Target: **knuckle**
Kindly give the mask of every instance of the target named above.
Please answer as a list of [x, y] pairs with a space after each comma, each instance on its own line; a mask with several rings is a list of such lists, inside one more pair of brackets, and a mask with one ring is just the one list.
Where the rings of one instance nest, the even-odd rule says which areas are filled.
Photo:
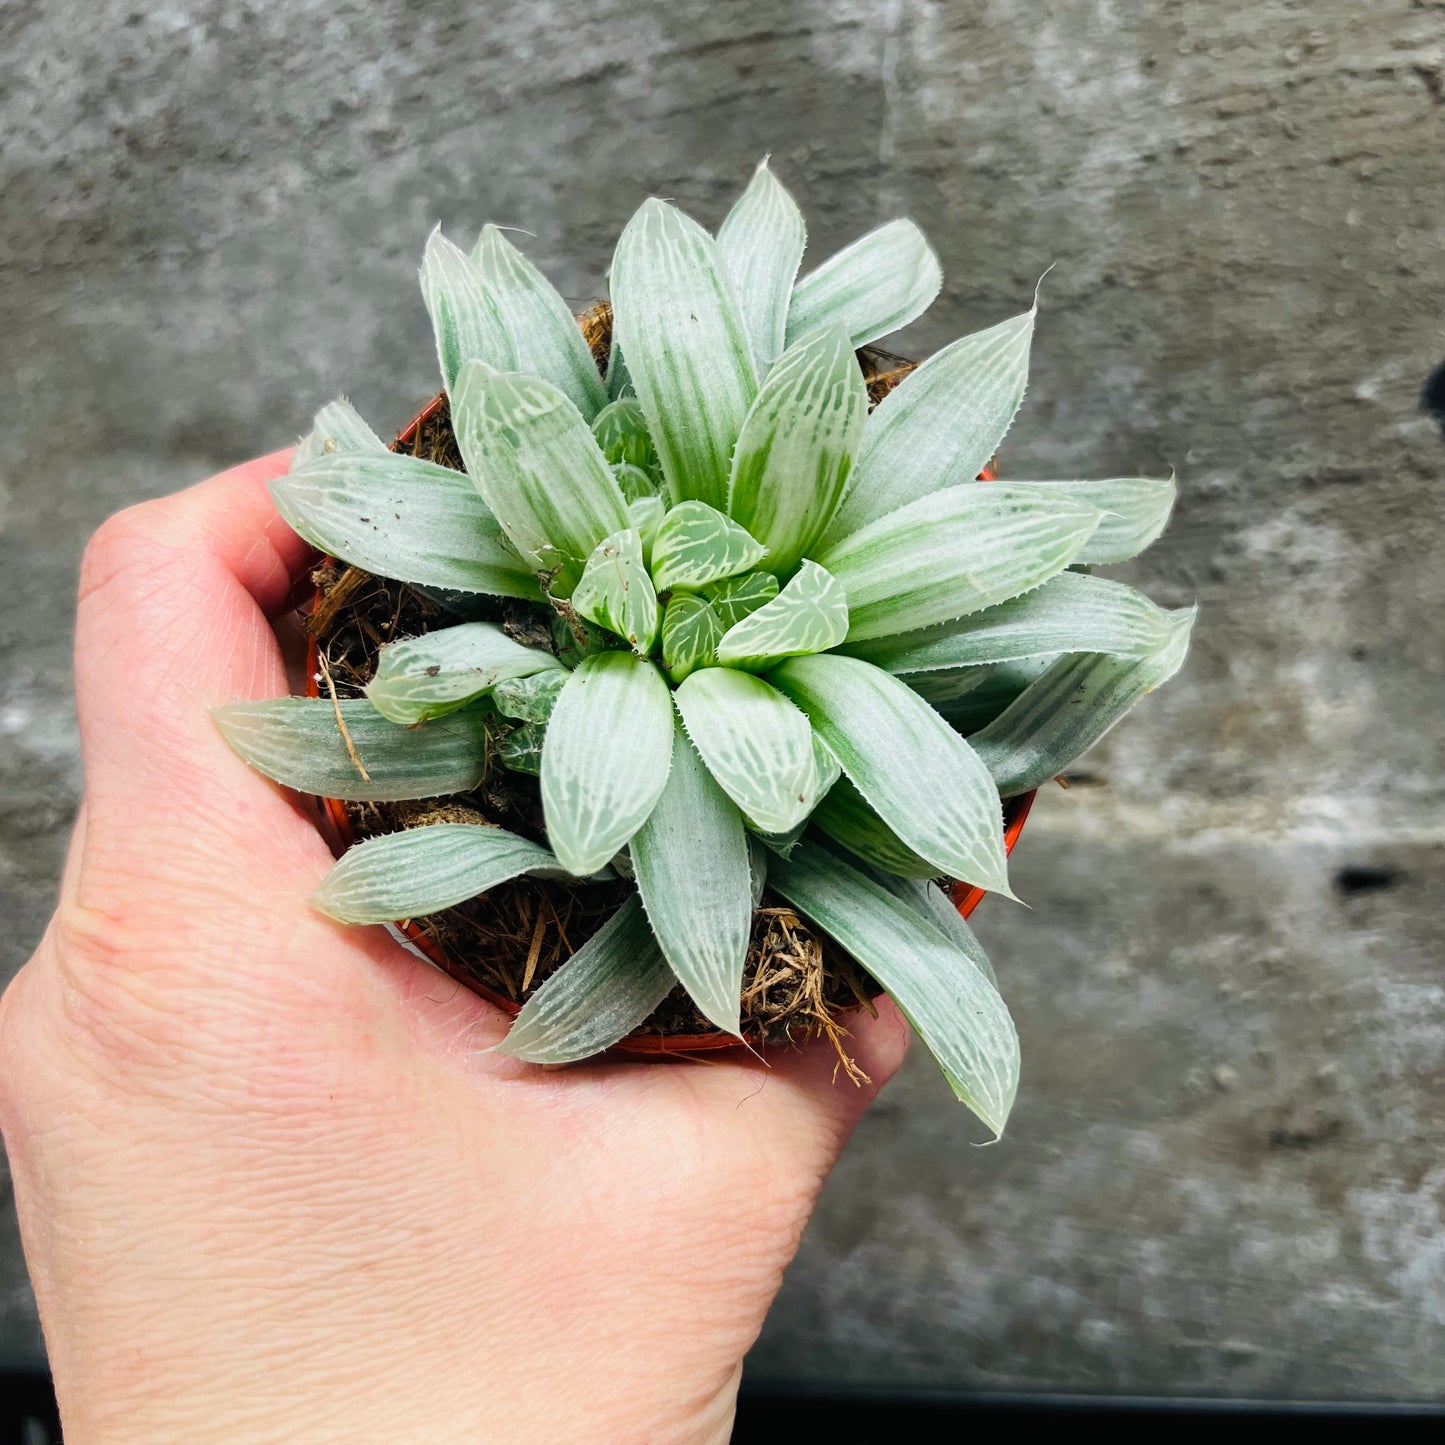
[[173, 549], [166, 537], [168, 510], [166, 500], [153, 500], [133, 505], [107, 518], [92, 536], [85, 549], [80, 567], [79, 600], [83, 604], [99, 593], [109, 592], [118, 584], [131, 585], [154, 570], [156, 559]]

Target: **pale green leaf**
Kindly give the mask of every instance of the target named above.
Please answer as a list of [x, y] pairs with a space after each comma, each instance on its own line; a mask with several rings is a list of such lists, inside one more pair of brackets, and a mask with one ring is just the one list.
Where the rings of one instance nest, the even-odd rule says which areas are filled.
[[997, 450], [1020, 405], [1025, 388], [1035, 311], [1031, 310], [989, 329], [959, 339], [919, 366], [888, 394], [868, 419], [846, 497], [824, 534], [828, 546], [901, 506], [946, 487], [973, 482]]
[[697, 668], [713, 666], [716, 662], [716, 648], [725, 630], [717, 614], [707, 600], [694, 594], [680, 592], [673, 595], [664, 612], [661, 627], [663, 665], [673, 683], [678, 685]]
[[1025, 481], [1012, 484], [1071, 501], [1084, 501], [1102, 510], [1099, 527], [1076, 559], [1078, 563], [1105, 565], [1130, 559], [1148, 547], [1164, 530], [1176, 499], [1177, 487], [1173, 479], [1120, 478], [1097, 480], [1058, 481]]
[[986, 973], [945, 932], [872, 878], [818, 846], [804, 842], [791, 860], [771, 862], [768, 885], [844, 947], [889, 993], [942, 1070], [954, 1092], [995, 1134], [1002, 1133], [1017, 1089], [1019, 1065], [1018, 1039], [1009, 1012]]
[[808, 336], [787, 351], [765, 381], [745, 421], [733, 458], [728, 513], [769, 549], [767, 569], [784, 577], [796, 566], [822, 532], [844, 494], [850, 467], [864, 433], [868, 401], [863, 375], [845, 331], [836, 326]]
[[659, 625], [659, 609], [656, 593], [644, 565], [642, 538], [636, 530], [628, 527], [601, 541], [592, 553], [572, 597], [572, 605], [580, 615], [627, 641], [641, 655], [646, 655], [656, 639]]
[[1133, 588], [1102, 578], [1065, 571], [1028, 593], [953, 622], [918, 631], [848, 645], [845, 650], [913, 683], [912, 674], [969, 668], [1047, 654], [1070, 652], [1106, 652], [1118, 656], [1144, 656], [1158, 649], [1170, 633], [1169, 615]]
[[815, 330], [840, 324], [849, 335], [853, 346], [860, 347], [903, 327], [923, 313], [936, 297], [943, 281], [937, 256], [913, 221], [899, 218], [869, 232], [801, 279], [793, 290], [786, 328], [787, 345]]
[[615, 331], [611, 342], [606, 379], [607, 394], [610, 402], [625, 399], [635, 399], [635, 389], [623, 355], [617, 343]]
[[806, 818], [816, 804], [819, 780], [808, 719], [790, 702], [757, 676], [729, 669], [710, 666], [691, 673], [673, 695], [689, 735], [715, 779], [761, 833], [785, 833]]
[[603, 652], [585, 659], [569, 678], [550, 716], [542, 762], [541, 789], [548, 840], [554, 853], [572, 873], [585, 876], [600, 868], [631, 839], [648, 817], [667, 782], [673, 745], [673, 717], [667, 685], [654, 665], [627, 652]]
[[899, 680], [865, 662], [836, 655], [792, 658], [770, 673], [770, 681], [800, 707], [869, 805], [909, 848], [934, 865], [936, 871], [1009, 896], [999, 795], [984, 764], [943, 719]]
[[558, 862], [546, 849], [502, 829], [480, 824], [446, 823], [417, 827], [366, 840], [349, 849], [312, 896], [312, 905], [332, 918], [350, 924], [374, 924], [421, 917], [461, 903], [524, 873], [563, 876]]
[[956, 486], [921, 498], [865, 527], [815, 558], [846, 590], [850, 616], [849, 643], [910, 631], [975, 613], [1035, 588], [1064, 569], [1078, 555], [1099, 522], [1099, 511], [1085, 502], [1043, 496], [998, 481], [985, 485]]
[[638, 898], [634, 896], [527, 1001], [497, 1051], [531, 1062], [551, 1065], [571, 1063], [602, 1052], [634, 1032], [669, 994], [677, 982], [652, 933]]
[[609, 404], [595, 416], [591, 424], [594, 436], [609, 463], [615, 466], [629, 464], [651, 475], [659, 466], [655, 448], [640, 404], [635, 397], [627, 397]]
[[695, 588], [752, 569], [767, 552], [745, 529], [718, 510], [700, 501], [688, 500], [671, 507], [657, 531], [653, 544], [652, 578], [659, 593], [675, 587]]
[[549, 576], [552, 595], [569, 598], [594, 547], [606, 537], [629, 526], [626, 503], [613, 475], [582, 415], [561, 391], [545, 381], [516, 374], [504, 374], [471, 362], [459, 373], [450, 414], [460, 450], [476, 487], [520, 553], [539, 572]]
[[269, 492], [287, 525], [319, 550], [371, 573], [404, 582], [534, 600], [542, 598], [532, 572], [501, 534], [499, 525], [464, 474], [414, 458], [380, 450], [334, 452], [304, 463], [269, 483]]
[[826, 651], [843, 641], [848, 631], [849, 612], [843, 589], [825, 569], [805, 559], [799, 571], [774, 599], [733, 626], [717, 646], [719, 664], [755, 671], [763, 671], [787, 657]]
[[998, 981], [990, 961], [944, 889], [935, 882], [913, 877], [900, 877], [866, 864], [861, 870], [887, 891], [910, 906], [925, 920], [933, 924], [979, 968], [997, 989]]
[[779, 585], [776, 576], [767, 572], [754, 572], [706, 585], [700, 594], [709, 602], [724, 630], [730, 628], [778, 595]]
[[645, 202], [626, 227], [617, 245], [610, 275], [616, 344], [621, 346], [665, 476], [669, 497], [673, 502], [693, 498], [725, 510], [732, 450], [758, 386], [747, 335], [715, 241], [695, 222], [674, 207], [654, 198]]
[[909, 848], [882, 820], [845, 776], [838, 780], [822, 799], [812, 816], [813, 823], [826, 834], [865, 860], [890, 874], [913, 878], [931, 878], [937, 876], [939, 869]]
[[389, 449], [345, 399], [339, 399], [322, 407], [315, 416], [312, 429], [299, 445], [292, 463], [293, 467], [340, 451], [385, 452]]
[[367, 685], [366, 694], [375, 709], [392, 722], [410, 726], [454, 711], [486, 692], [504, 678], [524, 676], [563, 666], [551, 652], [518, 644], [494, 623], [476, 622], [445, 628], [381, 647], [374, 679]]
[[684, 734], [674, 740], [672, 771], [656, 808], [629, 844], [634, 874], [651, 926], [671, 967], [703, 1014], [718, 1027], [734, 1035], [740, 1032], [741, 980], [749, 945], [752, 907], [748, 846], [741, 814], [719, 787]]
[[729, 212], [718, 231], [717, 244], [733, 286], [760, 374], [766, 371], [784, 350], [790, 296], [806, 244], [806, 226], [796, 202], [772, 174], [766, 156], [759, 164], [748, 187]]
[[540, 271], [495, 225], [486, 225], [471, 254], [512, 344], [515, 359], [506, 367], [540, 377], [560, 388], [589, 422], [607, 403], [606, 389], [580, 327], [564, 299]]
[[1197, 609], [1191, 608], [1171, 612], [1171, 635], [1159, 649], [1145, 658], [1116, 658], [1102, 652], [1061, 657], [996, 718], [970, 741], [1004, 797], [1026, 792], [1056, 776], [1093, 745], [1141, 698], [1171, 678], [1183, 663]]
[[442, 235], [438, 226], [428, 238], [421, 273], [421, 290], [434, 330], [440, 368], [445, 387], [450, 395], [464, 364], [477, 359], [506, 372], [517, 365], [516, 351], [490, 294], [484, 276], [474, 261]]
[[556, 669], [503, 679], [496, 684], [492, 691], [492, 701], [499, 713], [505, 717], [531, 723], [546, 723], [568, 678], [568, 672], [563, 666]]
[[385, 719], [365, 700], [342, 700], [336, 708], [329, 700], [288, 697], [212, 708], [212, 717], [228, 743], [248, 764], [278, 782], [304, 793], [347, 800], [384, 801], [423, 798], [468, 791], [480, 783], [485, 771], [489, 710], [478, 706], [442, 717], [422, 728], [404, 728]]

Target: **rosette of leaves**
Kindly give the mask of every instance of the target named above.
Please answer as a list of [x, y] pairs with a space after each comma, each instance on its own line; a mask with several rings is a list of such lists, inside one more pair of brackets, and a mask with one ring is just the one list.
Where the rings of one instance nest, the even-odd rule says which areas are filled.
[[273, 497], [291, 527], [327, 554], [441, 597], [480, 594], [531, 602], [552, 616], [552, 646], [527, 645], [493, 622], [462, 621], [385, 647], [364, 700], [290, 699], [220, 708], [217, 721], [239, 754], [274, 779], [307, 792], [356, 801], [424, 798], [472, 789], [494, 765], [538, 774], [547, 845], [487, 826], [440, 822], [366, 840], [345, 853], [314, 898], [320, 910], [351, 924], [399, 921], [438, 912], [520, 875], [632, 878], [637, 888], [618, 913], [529, 999], [501, 1047], [523, 1059], [560, 1063], [598, 1053], [632, 1032], [679, 982], [716, 1027], [736, 1034], [752, 915], [764, 884], [836, 941], [895, 999], [959, 1096], [994, 1130], [1002, 1130], [1019, 1076], [1017, 1037], [986, 958], [936, 880], [955, 879], [1008, 895], [1000, 801], [1053, 777], [1182, 662], [1192, 618], [1081, 569], [1129, 558], [1160, 534], [1175, 496], [1171, 480], [977, 482], [1023, 398], [1034, 309], [950, 344], [906, 377], [872, 412], [855, 350], [917, 318], [940, 289], [939, 261], [911, 221], [884, 224], [799, 279], [804, 219], [764, 162], [715, 237], [671, 204], [648, 199], [621, 233], [609, 275], [615, 329], [604, 375], [561, 295], [494, 225], [468, 254], [434, 232], [421, 275], [464, 473], [391, 452], [344, 402], [325, 407]]

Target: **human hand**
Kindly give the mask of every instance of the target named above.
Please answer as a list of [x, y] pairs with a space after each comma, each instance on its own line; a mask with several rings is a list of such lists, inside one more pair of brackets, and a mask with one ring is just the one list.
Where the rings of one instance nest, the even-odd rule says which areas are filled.
[[51, 928], [0, 1003], [0, 1109], [24, 1238], [69, 1441], [680, 1441], [726, 1439], [740, 1370], [827, 1173], [867, 1102], [902, 1060], [907, 1030], [891, 1004], [860, 1020], [849, 1046], [875, 1085], [834, 1084], [828, 1050], [687, 1065], [614, 1064], [545, 1072], [486, 1051], [506, 1030], [500, 1013], [411, 955], [381, 929], [346, 929], [311, 911], [306, 899], [332, 861], [304, 803], [252, 772], [220, 739], [208, 707], [287, 691], [281, 650], [270, 625], [304, 580], [311, 554], [274, 513], [263, 484], [289, 463], [280, 452], [111, 519], [92, 542], [82, 569], [75, 669], [86, 791]]

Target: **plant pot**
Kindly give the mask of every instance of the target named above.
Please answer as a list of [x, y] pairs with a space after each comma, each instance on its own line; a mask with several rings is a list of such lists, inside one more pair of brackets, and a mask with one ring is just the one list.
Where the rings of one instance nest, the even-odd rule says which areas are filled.
[[[615, 1046], [612, 1053], [640, 1056], [698, 1053], [742, 1046], [739, 1038], [715, 1029], [675, 1034], [636, 1033]], [[396, 927], [408, 942], [434, 965], [509, 1015], [515, 1016], [521, 1005], [517, 1000], [486, 986], [445, 953], [418, 920], [399, 921]], [[321, 798], [322, 825], [329, 844], [338, 856], [353, 843], [354, 831], [346, 803], [336, 799]], [[868, 386], [874, 405], [913, 367], [912, 363], [874, 351], [875, 367]], [[1035, 794], [1031, 792], [1008, 800], [1004, 806], [1004, 840], [1006, 853], [1011, 853], [1026, 822]], [[398, 448], [414, 449], [422, 429], [446, 407], [445, 393], [436, 396], [397, 436], [395, 444]], [[610, 329], [610, 313], [603, 304], [578, 317], [594, 350], [605, 348]], [[985, 895], [984, 889], [958, 882], [950, 895], [961, 916], [967, 919]], [[308, 643], [306, 693], [313, 698], [320, 695], [319, 648], [315, 636]], [[995, 480], [996, 473], [992, 464], [980, 475], [980, 480]]]

